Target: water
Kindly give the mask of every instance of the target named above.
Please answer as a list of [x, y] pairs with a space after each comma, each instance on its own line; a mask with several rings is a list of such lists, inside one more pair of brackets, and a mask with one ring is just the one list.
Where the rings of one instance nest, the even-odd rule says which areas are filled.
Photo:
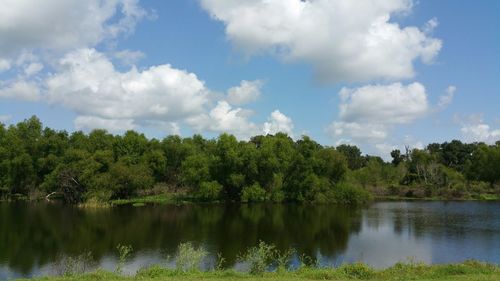
[[207, 205], [124, 207], [104, 209], [84, 209], [54, 204], [0, 203], [0, 279], [54, 274], [57, 270], [57, 261], [64, 257], [76, 256], [90, 250], [98, 266], [112, 271], [117, 261], [116, 245], [132, 245], [134, 252], [124, 271], [132, 273], [143, 266], [153, 264], [166, 264], [166, 256], [173, 256], [179, 243], [189, 241], [196, 245], [201, 245], [214, 255], [221, 253], [229, 265], [238, 267], [237, 256], [248, 248], [257, 245], [260, 240], [274, 244], [280, 249], [294, 248], [299, 253], [317, 258], [322, 265], [336, 266], [343, 263], [361, 261], [378, 268], [390, 266], [397, 262], [409, 259], [431, 263], [457, 262], [473, 259], [500, 264], [500, 202], [379, 202], [363, 208], [303, 205]]

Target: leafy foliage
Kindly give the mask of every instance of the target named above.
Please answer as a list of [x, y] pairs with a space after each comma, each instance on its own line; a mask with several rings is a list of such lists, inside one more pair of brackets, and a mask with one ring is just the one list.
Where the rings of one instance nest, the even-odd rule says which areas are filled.
[[154, 195], [158, 186], [166, 186], [170, 189], [181, 190], [202, 201], [237, 201], [252, 202], [273, 201], [357, 203], [366, 201], [370, 192], [381, 195], [416, 196], [444, 196], [455, 197], [478, 196], [484, 193], [497, 194], [500, 180], [500, 144], [488, 145], [480, 143], [466, 144], [456, 140], [439, 144], [431, 144], [425, 149], [407, 149], [405, 153], [395, 149], [391, 154], [393, 158], [392, 163], [386, 163], [381, 158], [362, 154], [358, 147], [351, 145], [341, 145], [336, 148], [320, 145], [306, 136], [295, 141], [284, 133], [254, 137], [249, 141], [238, 141], [233, 135], [223, 134], [215, 139], [205, 139], [198, 134], [191, 137], [168, 136], [162, 140], [150, 139], [137, 132], [129, 131], [122, 135], [113, 135], [103, 130], [94, 130], [87, 134], [80, 132], [69, 133], [45, 128], [35, 116], [10, 127], [0, 124], [0, 197], [7, 198], [44, 196], [59, 197], [70, 203], [132, 198], [141, 195]]
[[191, 243], [187, 242], [188, 243], [181, 243], [178, 247], [178, 255], [176, 261], [176, 269], [184, 272], [200, 270], [202, 263], [204, 259], [209, 254], [206, 250], [200, 247], [196, 249]]

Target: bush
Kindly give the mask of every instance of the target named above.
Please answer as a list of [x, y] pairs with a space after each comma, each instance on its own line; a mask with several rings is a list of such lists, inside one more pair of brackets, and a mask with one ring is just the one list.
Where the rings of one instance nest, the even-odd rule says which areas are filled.
[[292, 258], [296, 252], [294, 249], [288, 249], [288, 250], [282, 253], [276, 250], [275, 257], [277, 268], [277, 270], [280, 272], [284, 271], [288, 269], [292, 261]]
[[348, 204], [362, 204], [368, 202], [371, 198], [370, 193], [362, 188], [351, 185], [345, 182], [342, 182], [335, 185], [333, 189], [328, 193], [328, 197], [335, 203]]
[[220, 197], [221, 192], [223, 188], [217, 181], [212, 181], [210, 182], [202, 182], [198, 191], [198, 196], [201, 200], [208, 201], [218, 200]]
[[173, 274], [172, 270], [167, 269], [159, 265], [151, 265], [153, 266], [144, 267], [140, 268], [137, 272], [136, 277], [147, 279], [146, 278], [150, 279], [154, 278], [158, 278], [168, 276]]
[[195, 271], [200, 269], [202, 265], [203, 260], [208, 254], [206, 250], [200, 247], [196, 249], [191, 243], [187, 242], [188, 243], [181, 243], [178, 247], [178, 253], [176, 261], [176, 270], [185, 272], [190, 271]]
[[266, 190], [262, 189], [258, 182], [253, 184], [254, 185], [244, 187], [242, 191], [241, 200], [243, 202], [262, 202], [266, 200]]
[[119, 244], [116, 249], [117, 249], [119, 257], [118, 263], [117, 264], [115, 270], [116, 273], [121, 274], [123, 270], [125, 263], [131, 254], [133, 250], [131, 246], [129, 245], [121, 245]]
[[97, 264], [94, 262], [93, 257], [91, 251], [84, 253], [75, 257], [64, 257], [59, 259], [54, 265], [54, 270], [58, 275], [71, 276], [82, 274], [88, 271]]
[[360, 263], [354, 263], [352, 264], [348, 264], [344, 265], [339, 269], [347, 276], [353, 278], [363, 279], [367, 279], [373, 276], [374, 274], [374, 270], [368, 266], [364, 264]]
[[269, 245], [262, 241], [260, 241], [258, 246], [250, 248], [245, 254], [239, 257], [239, 260], [249, 264], [251, 274], [262, 274], [270, 267], [274, 260], [275, 254], [275, 248], [273, 245]]

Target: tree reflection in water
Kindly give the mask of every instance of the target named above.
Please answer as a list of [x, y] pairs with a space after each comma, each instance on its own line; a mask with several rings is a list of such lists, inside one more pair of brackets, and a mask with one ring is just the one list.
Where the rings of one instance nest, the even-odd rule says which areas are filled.
[[92, 209], [82, 209], [54, 204], [1, 203], [0, 208], [0, 263], [23, 275], [28, 275], [35, 268], [52, 264], [61, 256], [75, 256], [91, 250], [96, 261], [100, 261], [104, 257], [116, 254], [116, 244], [131, 245], [136, 253], [161, 250], [165, 255], [174, 255], [177, 247], [181, 242], [189, 241], [196, 245], [203, 245], [213, 256], [220, 252], [230, 267], [236, 263], [237, 256], [245, 250], [258, 244], [259, 240], [274, 244], [280, 250], [295, 248], [297, 253], [315, 257], [319, 254], [326, 257], [333, 258], [345, 251], [351, 233], [357, 233], [361, 226], [361, 210], [354, 208], [327, 205], [321, 206], [288, 204], [236, 205], [195, 205], [173, 206], [151, 206], [139, 208], [128, 206], [114, 208]]

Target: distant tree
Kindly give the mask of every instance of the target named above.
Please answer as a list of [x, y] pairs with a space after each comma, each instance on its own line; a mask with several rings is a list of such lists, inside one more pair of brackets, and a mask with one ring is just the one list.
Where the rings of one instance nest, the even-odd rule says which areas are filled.
[[365, 164], [365, 159], [362, 155], [361, 151], [357, 146], [353, 145], [342, 144], [342, 145], [337, 146], [336, 149], [340, 152], [346, 157], [349, 169], [354, 170], [362, 168]]
[[390, 153], [392, 158], [392, 163], [394, 166], [398, 166], [401, 162], [403, 162], [405, 158], [404, 155], [402, 155], [400, 150], [399, 149], [395, 149]]
[[206, 182], [211, 181], [211, 163], [210, 159], [207, 155], [199, 153], [189, 156], [182, 162], [181, 175], [181, 179], [183, 184], [194, 190], [198, 188], [202, 182]]
[[493, 145], [478, 143], [467, 144], [456, 140], [450, 142], [429, 144], [425, 149], [411, 149], [407, 146], [405, 154], [397, 149], [391, 152], [392, 164], [385, 163], [381, 157], [368, 155], [362, 156], [359, 148], [351, 145], [342, 145], [336, 148], [322, 146], [307, 136], [295, 141], [284, 133], [253, 137], [248, 141], [241, 141], [228, 134], [223, 134], [214, 139], [204, 139], [200, 134], [191, 137], [169, 136], [161, 140], [150, 139], [138, 132], [128, 131], [123, 135], [113, 135], [104, 130], [94, 130], [87, 134], [80, 131], [69, 133], [44, 127], [38, 118], [34, 116], [13, 125], [7, 126], [0, 123], [0, 197], [7, 198], [17, 194], [29, 197], [59, 194], [68, 202], [77, 203], [87, 200], [99, 200], [106, 201], [112, 198], [127, 198], [145, 192], [158, 183], [165, 183], [174, 187], [185, 187], [194, 197], [204, 201], [219, 200], [242, 201], [254, 202], [263, 201], [351, 202], [366, 199], [366, 190], [396, 194], [402, 190], [425, 187], [426, 194], [455, 194], [462, 195], [470, 192], [478, 194], [478, 190], [486, 190], [485, 186], [493, 187], [500, 182], [500, 141]]

